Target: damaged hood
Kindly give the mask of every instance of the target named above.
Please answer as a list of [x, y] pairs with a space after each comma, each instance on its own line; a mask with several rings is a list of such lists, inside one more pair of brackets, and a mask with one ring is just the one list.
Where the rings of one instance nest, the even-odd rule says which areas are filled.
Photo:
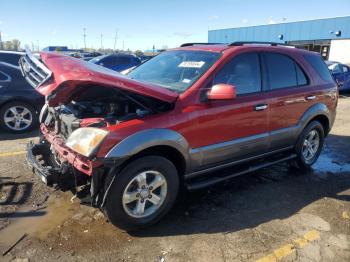
[[123, 75], [98, 65], [93, 64], [79, 59], [54, 53], [42, 52], [40, 54], [41, 61], [27, 51], [25, 56], [21, 57], [20, 64], [22, 73], [27, 80], [35, 89], [46, 97], [50, 105], [53, 106], [63, 103], [69, 102], [73, 96], [83, 91], [84, 87], [94, 85], [101, 85], [119, 89], [154, 98], [165, 102], [172, 103], [177, 99], [178, 94], [156, 85], [130, 79]]

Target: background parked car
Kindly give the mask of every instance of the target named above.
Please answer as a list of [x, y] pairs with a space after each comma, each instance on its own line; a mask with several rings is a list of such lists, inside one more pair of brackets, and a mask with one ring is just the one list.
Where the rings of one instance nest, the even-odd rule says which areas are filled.
[[89, 62], [100, 65], [118, 72], [137, 66], [141, 64], [141, 60], [137, 57], [133, 55], [125, 54], [112, 54], [108, 55], [105, 55], [99, 56], [90, 60], [89, 61]]
[[0, 62], [3, 62], [8, 63], [12, 65], [18, 66], [19, 65], [19, 61], [20, 57], [24, 54], [24, 52], [8, 51], [0, 51]]
[[350, 90], [350, 67], [346, 65], [342, 64], [338, 62], [330, 61], [326, 61], [326, 63], [333, 77], [337, 83], [340, 91]]
[[19, 66], [7, 63], [11, 61], [15, 62], [18, 57], [17, 53], [12, 55], [14, 57], [6, 56], [8, 58], [7, 62], [0, 61], [0, 127], [4, 130], [14, 133], [19, 133], [27, 131], [33, 128], [38, 123], [38, 113], [44, 103], [44, 97], [40, 94], [31, 86], [27, 82], [22, 75]]

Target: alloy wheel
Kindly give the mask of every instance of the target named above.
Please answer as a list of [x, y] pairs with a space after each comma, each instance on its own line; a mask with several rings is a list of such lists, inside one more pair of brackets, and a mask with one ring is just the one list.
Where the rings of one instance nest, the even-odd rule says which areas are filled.
[[167, 195], [167, 182], [164, 176], [158, 171], [151, 170], [149, 171], [145, 171], [136, 175], [128, 184], [125, 189], [123, 193], [122, 202], [124, 210], [129, 216], [137, 218], [143, 218], [153, 214], [161, 207]]
[[7, 127], [12, 130], [17, 131], [25, 130], [31, 126], [33, 119], [33, 117], [31, 111], [27, 108], [23, 106], [13, 106], [9, 108], [5, 111], [4, 118], [4, 122]]
[[315, 156], [317, 153], [320, 143], [320, 137], [318, 133], [315, 129], [314, 129], [310, 131], [306, 137], [303, 143], [302, 150], [302, 154], [304, 158], [305, 161], [308, 162], [312, 160]]

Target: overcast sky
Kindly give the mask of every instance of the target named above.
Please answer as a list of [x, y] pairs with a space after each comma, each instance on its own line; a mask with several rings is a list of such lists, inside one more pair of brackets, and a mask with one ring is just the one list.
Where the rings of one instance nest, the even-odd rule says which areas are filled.
[[0, 30], [4, 41], [16, 38], [20, 40], [22, 44], [37, 45], [39, 42], [40, 48], [50, 45], [65, 45], [72, 48], [79, 48], [84, 46], [83, 35], [83, 28], [86, 28], [86, 37], [87, 47], [99, 48], [101, 44], [101, 33], [103, 47], [113, 48], [116, 31], [118, 31], [117, 48], [121, 49], [124, 41], [124, 49], [139, 50], [151, 49], [154, 44], [157, 49], [163, 46], [174, 47], [185, 42], [206, 42], [208, 29], [212, 29], [294, 21], [329, 17], [350, 15], [350, 0], [317, 1], [313, 0], [295, 0], [291, 1], [281, 0], [251, 0], [247, 1], [225, 0], [146, 0], [121, 1], [63, 0], [58, 1], [42, 0], [0, 0]]

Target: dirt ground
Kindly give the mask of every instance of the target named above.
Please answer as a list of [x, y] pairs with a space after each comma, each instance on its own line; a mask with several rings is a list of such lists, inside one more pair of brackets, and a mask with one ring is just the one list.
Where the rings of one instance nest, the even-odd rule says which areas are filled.
[[[201, 191], [186, 194], [160, 223], [142, 231], [126, 233], [111, 225], [98, 210], [79, 203], [78, 199], [72, 199], [72, 193], [56, 191], [43, 185], [26, 167], [23, 151], [27, 141], [36, 137], [36, 133], [17, 136], [0, 133], [0, 261], [188, 261], [258, 261], [262, 262], [279, 261], [350, 261], [350, 97], [342, 97], [339, 101], [337, 119], [334, 127], [327, 139], [322, 155], [311, 172], [305, 173], [289, 168], [287, 164], [282, 164], [256, 172]], [[23, 237], [24, 237], [9, 253], [2, 257], [2, 253]]]

